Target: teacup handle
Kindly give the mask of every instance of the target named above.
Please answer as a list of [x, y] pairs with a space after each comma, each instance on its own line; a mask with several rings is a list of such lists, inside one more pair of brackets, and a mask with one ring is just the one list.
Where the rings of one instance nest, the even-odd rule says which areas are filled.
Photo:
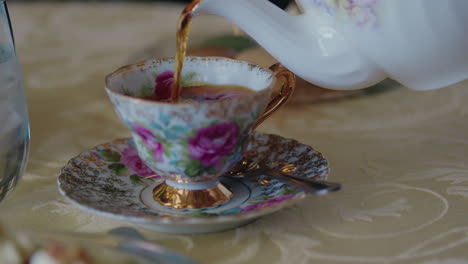
[[296, 79], [295, 75], [279, 63], [272, 65], [269, 69], [274, 72], [277, 79], [283, 79], [283, 83], [279, 92], [279, 93], [271, 98], [263, 114], [262, 115], [253, 126], [252, 130], [254, 130], [262, 123], [267, 119], [275, 112], [284, 104], [289, 100], [295, 89]]

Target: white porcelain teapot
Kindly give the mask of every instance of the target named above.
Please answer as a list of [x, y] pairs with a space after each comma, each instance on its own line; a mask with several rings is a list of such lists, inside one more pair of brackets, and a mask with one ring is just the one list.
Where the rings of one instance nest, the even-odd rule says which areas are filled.
[[427, 90], [445, 87], [468, 78], [468, 0], [296, 0], [303, 14], [295, 15], [284, 12], [266, 0], [203, 0], [195, 14], [212, 14], [224, 17], [238, 26], [252, 37], [274, 57], [297, 75], [314, 84], [333, 89], [355, 89], [367, 87], [389, 77], [414, 90]]

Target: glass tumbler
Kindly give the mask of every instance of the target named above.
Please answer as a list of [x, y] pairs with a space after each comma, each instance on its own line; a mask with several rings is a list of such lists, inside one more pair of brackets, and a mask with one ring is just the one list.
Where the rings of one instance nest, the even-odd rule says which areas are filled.
[[4, 0], [0, 0], [0, 201], [4, 199], [5, 195], [15, 186], [22, 174], [26, 163], [29, 149], [29, 124], [26, 101], [23, 85], [22, 76], [18, 59], [16, 55], [13, 34], [6, 2]]

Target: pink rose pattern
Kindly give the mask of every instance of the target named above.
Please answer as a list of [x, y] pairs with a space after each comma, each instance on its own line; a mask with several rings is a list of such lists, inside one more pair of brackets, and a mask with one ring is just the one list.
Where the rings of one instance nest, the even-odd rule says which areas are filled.
[[156, 175], [150, 168], [146, 166], [146, 165], [140, 158], [138, 154], [136, 149], [133, 147], [126, 147], [121, 153], [122, 156], [121, 161], [125, 166], [135, 172], [138, 176], [143, 177], [147, 177], [153, 175], [157, 176]]
[[239, 128], [234, 122], [223, 122], [211, 126], [199, 129], [194, 137], [189, 138], [189, 142], [188, 149], [190, 157], [199, 160], [203, 166], [216, 166], [220, 162], [222, 158], [231, 153], [236, 145], [239, 137]]
[[165, 100], [170, 98], [171, 89], [173, 84], [174, 78], [174, 72], [172, 71], [165, 71], [157, 76], [155, 80], [154, 97], [154, 99], [159, 100]]
[[155, 160], [159, 162], [163, 162], [164, 146], [159, 142], [154, 134], [148, 129], [144, 127], [137, 124], [134, 124], [133, 128], [142, 140], [145, 146], [147, 147], [153, 152], [153, 156]]

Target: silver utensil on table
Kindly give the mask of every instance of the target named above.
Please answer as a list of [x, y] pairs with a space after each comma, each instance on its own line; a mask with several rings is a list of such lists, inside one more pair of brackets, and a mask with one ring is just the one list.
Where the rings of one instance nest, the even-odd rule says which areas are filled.
[[113, 229], [108, 232], [108, 234], [113, 236], [122, 238], [122, 240], [118, 243], [117, 248], [122, 251], [130, 253], [138, 256], [153, 263], [158, 264], [197, 264], [196, 262], [180, 254], [151, 242], [145, 239], [143, 235], [134, 228], [126, 227], [119, 227]]
[[279, 163], [274, 166], [279, 168], [275, 169], [265, 166], [261, 166], [253, 160], [248, 159], [244, 159], [228, 173], [229, 176], [238, 178], [255, 176], [256, 175], [263, 174], [274, 177], [299, 187], [308, 192], [317, 195], [323, 195], [332, 192], [337, 191], [341, 189], [341, 184], [332, 182], [317, 180], [310, 178], [294, 175], [296, 168], [295, 164], [285, 163], [283, 164]]

